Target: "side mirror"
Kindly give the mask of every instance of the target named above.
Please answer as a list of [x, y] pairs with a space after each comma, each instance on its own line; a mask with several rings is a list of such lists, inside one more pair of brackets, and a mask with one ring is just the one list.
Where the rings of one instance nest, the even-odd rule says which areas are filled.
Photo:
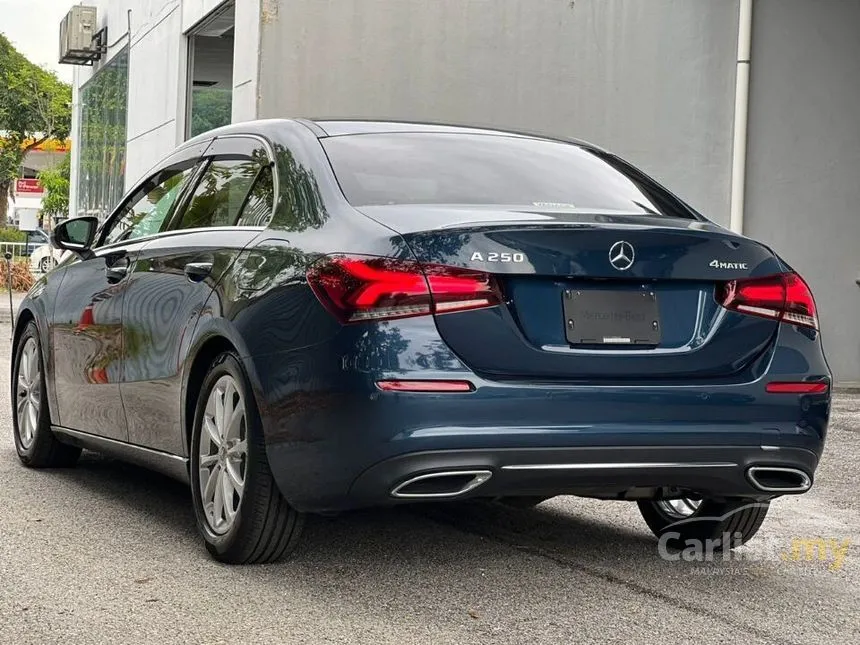
[[51, 241], [54, 247], [63, 250], [68, 250], [85, 257], [89, 255], [89, 249], [94, 240], [99, 223], [97, 217], [85, 216], [67, 220], [57, 225], [53, 230], [51, 236]]

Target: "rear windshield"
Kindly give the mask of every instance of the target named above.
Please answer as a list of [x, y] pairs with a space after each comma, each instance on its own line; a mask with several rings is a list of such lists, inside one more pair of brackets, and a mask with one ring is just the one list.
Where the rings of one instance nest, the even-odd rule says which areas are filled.
[[567, 143], [499, 135], [434, 133], [351, 134], [321, 139], [347, 201], [356, 206], [407, 204], [454, 204], [522, 206], [535, 208], [607, 211], [655, 216], [697, 218], [688, 207], [641, 173], [613, 156]]

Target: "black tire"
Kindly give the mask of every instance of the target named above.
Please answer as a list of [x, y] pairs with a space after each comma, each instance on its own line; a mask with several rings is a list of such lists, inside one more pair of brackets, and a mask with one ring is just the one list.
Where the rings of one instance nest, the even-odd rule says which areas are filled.
[[[52, 431], [45, 384], [44, 360], [37, 327], [34, 321], [28, 322], [15, 347], [11, 389], [13, 432], [14, 442], [19, 459], [25, 466], [33, 468], [73, 467], [80, 456], [81, 449], [59, 441]], [[35, 344], [39, 366], [39, 389], [40, 393], [37, 417], [32, 441], [27, 447], [22, 440], [18, 409], [18, 386], [23, 350], [31, 339]]]
[[760, 502], [749, 499], [733, 499], [718, 501], [704, 498], [695, 513], [686, 518], [670, 515], [655, 501], [639, 501], [638, 506], [644, 520], [653, 533], [664, 542], [669, 549], [680, 550], [692, 545], [687, 541], [692, 541], [696, 545], [705, 544], [705, 540], [710, 540], [709, 544], [715, 552], [729, 550], [745, 543], [757, 533], [765, 518], [769, 507], [769, 502]]
[[49, 257], [45, 257], [40, 260], [40, 269], [42, 273], [47, 273], [53, 268], [54, 264], [53, 258]]
[[[197, 402], [191, 441], [190, 474], [193, 504], [198, 529], [210, 554], [218, 561], [230, 564], [249, 564], [274, 562], [295, 550], [304, 524], [304, 515], [291, 507], [278, 489], [269, 467], [258, 409], [248, 379], [238, 358], [229, 351], [215, 358], [203, 382]], [[233, 523], [225, 533], [216, 533], [206, 516], [200, 486], [200, 457], [199, 452], [203, 422], [207, 401], [218, 380], [225, 375], [231, 375], [245, 406], [245, 439], [247, 443], [245, 466], [244, 488]]]

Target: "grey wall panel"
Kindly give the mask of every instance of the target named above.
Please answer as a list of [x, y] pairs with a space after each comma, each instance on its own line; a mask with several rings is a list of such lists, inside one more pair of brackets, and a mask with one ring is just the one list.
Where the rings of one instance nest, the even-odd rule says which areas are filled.
[[263, 0], [259, 116], [347, 116], [437, 120], [527, 129], [585, 138], [614, 151], [643, 167], [717, 222], [728, 223], [728, 194], [738, 5], [733, 0], [395, 0]]
[[821, 312], [826, 354], [838, 380], [860, 381], [860, 291], [854, 282], [860, 273], [860, 30], [860, 0], [837, 0], [818, 2], [807, 0], [756, 0], [754, 10], [745, 233], [769, 242], [811, 284]]

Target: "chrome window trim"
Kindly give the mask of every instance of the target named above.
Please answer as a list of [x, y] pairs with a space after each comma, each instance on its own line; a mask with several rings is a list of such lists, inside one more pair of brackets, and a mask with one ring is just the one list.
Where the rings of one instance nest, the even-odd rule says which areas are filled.
[[220, 226], [216, 227], [199, 227], [184, 229], [176, 229], [164, 231], [150, 235], [132, 239], [133, 240], [122, 240], [109, 245], [104, 245], [93, 249], [97, 254], [103, 250], [108, 250], [120, 248], [127, 245], [142, 242], [149, 242], [160, 238], [179, 235], [189, 233], [195, 233], [217, 231], [221, 231], [230, 232], [238, 230], [243, 230], [259, 232], [266, 230], [266, 226]]

